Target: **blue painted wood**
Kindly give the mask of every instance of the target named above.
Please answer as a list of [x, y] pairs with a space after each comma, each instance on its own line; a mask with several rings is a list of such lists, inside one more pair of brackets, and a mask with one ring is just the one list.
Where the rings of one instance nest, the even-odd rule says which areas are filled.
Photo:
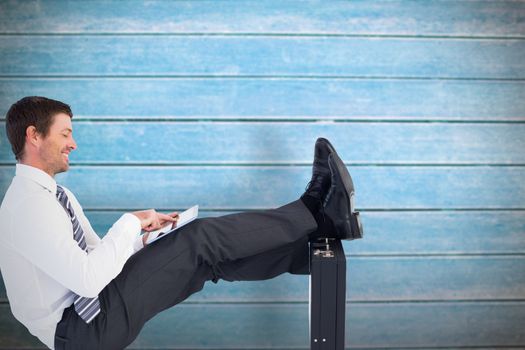
[[525, 30], [525, 5], [519, 1], [411, 1], [360, 1], [325, 3], [314, 2], [276, 1], [253, 2], [249, 1], [172, 1], [157, 1], [137, 2], [132, 6], [117, 2], [91, 1], [48, 1], [42, 2], [33, 0], [21, 2], [1, 2], [0, 7], [0, 32], [17, 33], [39, 33], [44, 32], [67, 33], [132, 33], [136, 32], [153, 33], [287, 33], [302, 34], [317, 33], [321, 34], [398, 35], [514, 36], [523, 37]]
[[[431, 303], [414, 305], [408, 304], [368, 304], [348, 305], [346, 312], [346, 347], [374, 348], [442, 347], [456, 347], [471, 344], [478, 346], [493, 346], [497, 344], [504, 346], [522, 346], [525, 342], [525, 334], [521, 326], [525, 321], [523, 303]], [[290, 305], [263, 305], [218, 305], [204, 309], [201, 305], [186, 306], [177, 310], [161, 314], [144, 327], [144, 335], [139, 337], [132, 347], [161, 346], [174, 343], [181, 348], [196, 347], [203, 348], [212, 346], [233, 348], [268, 347], [306, 347], [308, 339], [308, 304]], [[173, 332], [160, 332], [160, 327], [167, 324], [171, 325]], [[204, 332], [195, 324], [209, 325]], [[495, 324], [499, 331], [494, 332]], [[151, 338], [145, 336], [151, 333]]]
[[[313, 141], [320, 131], [333, 140], [347, 162], [356, 183], [358, 208], [364, 208], [365, 240], [344, 243], [349, 258], [347, 344], [353, 348], [492, 347], [525, 347], [524, 271], [525, 193], [522, 126], [525, 119], [525, 95], [522, 57], [525, 34], [525, 3], [521, 1], [374, 1], [345, 2], [206, 2], [133, 2], [32, 1], [0, 3], [0, 33], [27, 33], [0, 38], [0, 116], [19, 97], [36, 94], [62, 99], [73, 106], [80, 147], [74, 160], [72, 172], [59, 178], [76, 193], [102, 235], [119, 210], [149, 207], [181, 209], [198, 202], [205, 209], [242, 209], [275, 207], [299, 196], [309, 178]], [[137, 348], [307, 348], [307, 279], [303, 276], [283, 276], [271, 281], [212, 285], [186, 303], [151, 320], [133, 347]], [[11, 315], [4, 300], [0, 304], [0, 348], [27, 348], [37, 344]], [[12, 177], [12, 166], [0, 167], [0, 195]], [[280, 123], [284, 120], [362, 120], [356, 123]], [[0, 137], [0, 163], [12, 162], [4, 135]], [[233, 119], [234, 123], [212, 123], [207, 120]], [[183, 119], [198, 119], [199, 123], [173, 122]], [[99, 191], [109, 188], [113, 190], [104, 198]], [[263, 119], [271, 123], [252, 123], [251, 119]], [[66, 78], [45, 78], [49, 73]], [[5, 75], [31, 75], [21, 79]], [[203, 211], [211, 216], [224, 212]], [[455, 123], [424, 123], [437, 120]], [[99, 119], [119, 122], [90, 122]]]
[[404, 255], [417, 254], [509, 254], [525, 252], [525, 212], [477, 211], [473, 212], [362, 212], [363, 221], [366, 226], [366, 239], [354, 242], [349, 242], [344, 245], [345, 252], [352, 255], [367, 254], [400, 254]]
[[[324, 136], [330, 140], [346, 163], [409, 164], [525, 164], [525, 137], [525, 124], [389, 123], [363, 123], [259, 122], [86, 122], [73, 119], [74, 135], [79, 149], [71, 153], [70, 161], [74, 164], [145, 164], [192, 164], [213, 163], [244, 164], [248, 163], [283, 164], [311, 164], [313, 160], [313, 148], [317, 136]], [[15, 162], [7, 139], [2, 138], [0, 142], [0, 162]]]
[[525, 79], [525, 40], [468, 40], [387, 38], [383, 39], [371, 38], [223, 37], [122, 36], [99, 36], [80, 38], [73, 36], [4, 36], [0, 42], [0, 75], [7, 76], [43, 75], [80, 76], [86, 75], [103, 76], [109, 75], [198, 76], [208, 75], [219, 76], [251, 76], [256, 75], [273, 76], [349, 76], [380, 77], [499, 78]]
[[50, 78], [28, 79], [0, 78], [0, 114], [5, 114], [12, 103], [27, 95], [40, 95], [61, 100], [71, 105], [75, 114], [85, 117], [110, 118], [195, 118], [202, 119], [241, 118], [246, 119], [263, 118], [352, 119], [485, 120], [525, 120], [525, 81], [448, 81], [444, 80], [310, 79], [191, 79], [129, 78], [95, 79], [89, 78], [54, 79]]
[[[513, 254], [525, 252], [525, 211], [495, 211], [437, 212], [390, 212], [361, 212], [366, 231], [366, 239], [343, 242], [345, 252], [350, 256], [386, 255], [465, 254]], [[121, 216], [123, 212], [88, 211], [86, 214], [98, 236], [103, 237], [112, 224]], [[200, 210], [200, 217], [211, 217], [225, 215], [231, 212], [204, 211]], [[171, 208], [175, 210], [183, 210], [184, 208]]]
[[[489, 348], [521, 347], [525, 345], [525, 334], [522, 326], [525, 322], [525, 306], [523, 302], [477, 302], [459, 303], [449, 302], [437, 303], [412, 303], [375, 303], [347, 304], [346, 317], [346, 347], [377, 349], [400, 348], [450, 347]], [[281, 348], [307, 349], [308, 339], [308, 304], [232, 304], [198, 305], [184, 304], [161, 313], [148, 322], [135, 342], [130, 345], [129, 349], [222, 349], [229, 348], [244, 349]], [[5, 305], [1, 305], [0, 324], [4, 336], [0, 337], [0, 349], [27, 349], [38, 344], [22, 325], [15, 321]]]
[[[130, 167], [124, 166], [77, 166], [57, 176], [58, 181], [71, 189], [86, 209], [137, 208], [153, 207], [158, 209], [169, 208], [186, 208], [198, 203], [203, 209], [252, 209], [275, 207], [299, 198], [311, 176], [311, 167], [302, 166], [288, 167], [263, 166], [257, 167], [231, 166]], [[358, 209], [486, 209], [525, 208], [525, 167], [496, 167], [486, 166], [464, 167], [450, 167], [384, 166], [349, 167], [356, 189], [356, 205]], [[14, 166], [0, 166], [0, 193], [5, 192], [14, 172]]]
[[[512, 300], [521, 299], [525, 292], [525, 260], [524, 256], [496, 257], [485, 256], [467, 257], [376, 257], [364, 257], [360, 258], [351, 256], [347, 260], [347, 300], [352, 302], [375, 301], [387, 302], [392, 301], [471, 300]], [[217, 284], [207, 283], [203, 291], [192, 296], [187, 301], [192, 302], [308, 302], [308, 277], [287, 274], [271, 280], [254, 282], [227, 282], [221, 281]]]
[[[359, 257], [351, 256], [347, 258], [347, 300], [354, 302], [371, 301], [421, 301], [444, 300], [520, 300], [525, 293], [525, 255], [516, 256], [466, 256], [420, 257], [415, 256], [399, 257]], [[287, 274], [267, 281], [227, 283], [221, 280], [218, 284], [208, 283], [202, 291], [190, 297], [188, 302], [278, 302], [283, 303], [308, 301], [308, 277]], [[7, 301], [5, 291], [2, 287], [0, 294], [1, 301]]]
[[[525, 228], [524, 214], [520, 212], [396, 213], [363, 213], [363, 220], [366, 224], [366, 240], [344, 242], [345, 250], [349, 255], [348, 278], [348, 300], [388, 300], [477, 299], [518, 299], [525, 293], [524, 264], [523, 256], [483, 256], [483, 254], [519, 254], [525, 251], [523, 235]], [[303, 276], [289, 276], [262, 282], [208, 284], [204, 291], [191, 297], [191, 301], [286, 301], [307, 300], [307, 282]], [[113, 212], [97, 213], [87, 212], [94, 228], [103, 236], [104, 231], [121, 215]], [[5, 299], [5, 291], [0, 280], [0, 298]], [[379, 257], [384, 255], [401, 254], [407, 257]], [[202, 212], [203, 217], [220, 213]], [[449, 254], [450, 256], [432, 257], [432, 254]], [[424, 271], [434, 271], [430, 275]], [[371, 254], [378, 257], [367, 257]], [[462, 254], [478, 254], [472, 256]]]

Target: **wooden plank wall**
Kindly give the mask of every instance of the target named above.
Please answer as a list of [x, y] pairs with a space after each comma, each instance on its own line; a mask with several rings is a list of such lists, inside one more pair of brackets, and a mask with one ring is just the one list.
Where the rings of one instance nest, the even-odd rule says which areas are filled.
[[[348, 260], [346, 348], [386, 349], [525, 348], [525, 1], [410, 1], [294, 2], [290, 1], [1, 1], [0, 6], [0, 115], [4, 115], [11, 103], [26, 95], [43, 95], [69, 102], [75, 111], [74, 126], [79, 149], [72, 154], [72, 170], [58, 179], [75, 192], [100, 236], [123, 211], [149, 207], [178, 211], [198, 202], [205, 217], [238, 211], [274, 207], [298, 198], [309, 178], [315, 138], [322, 135], [332, 140], [353, 175], [366, 232], [365, 240], [345, 243]], [[130, 349], [306, 349], [308, 345], [308, 278], [288, 275], [264, 282], [207, 284], [204, 291], [150, 321]], [[0, 349], [39, 348], [43, 346], [12, 318], [3, 287], [0, 302]], [[0, 193], [5, 193], [15, 166], [4, 133], [0, 139]]]

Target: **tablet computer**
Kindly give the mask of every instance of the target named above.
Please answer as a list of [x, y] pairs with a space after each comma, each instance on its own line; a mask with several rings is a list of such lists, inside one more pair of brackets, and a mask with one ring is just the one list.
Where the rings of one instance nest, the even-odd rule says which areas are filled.
[[[152, 231], [149, 234], [146, 244], [149, 244], [153, 242], [174, 232], [185, 225], [197, 218], [198, 214], [198, 210], [199, 206], [196, 205], [179, 214], [177, 222], [171, 222], [166, 225], [158, 230]], [[172, 225], [176, 225], [175, 227]]]

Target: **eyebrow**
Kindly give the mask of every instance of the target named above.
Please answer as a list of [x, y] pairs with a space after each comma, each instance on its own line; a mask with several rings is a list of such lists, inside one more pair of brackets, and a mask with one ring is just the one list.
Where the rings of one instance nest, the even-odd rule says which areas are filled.
[[74, 131], [70, 128], [65, 128], [61, 131], [63, 131], [65, 130], [70, 132]]

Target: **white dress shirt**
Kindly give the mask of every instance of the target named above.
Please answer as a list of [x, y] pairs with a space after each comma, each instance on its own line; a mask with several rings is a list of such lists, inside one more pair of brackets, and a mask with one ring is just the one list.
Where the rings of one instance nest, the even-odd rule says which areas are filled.
[[112, 227], [102, 239], [94, 232], [80, 205], [74, 195], [68, 190], [64, 188], [84, 232], [89, 254], [80, 248], [74, 238], [71, 219], [56, 198], [57, 185], [54, 179], [43, 171], [27, 165], [16, 164], [16, 174], [4, 197], [0, 210], [0, 266], [11, 310], [16, 319], [26, 326], [28, 330], [50, 348], [54, 349], [54, 338], [56, 327], [62, 316], [63, 310], [73, 304], [74, 294], [86, 297], [95, 297], [112, 280], [119, 274], [128, 258], [142, 247], [140, 219], [131, 214], [124, 214]]

